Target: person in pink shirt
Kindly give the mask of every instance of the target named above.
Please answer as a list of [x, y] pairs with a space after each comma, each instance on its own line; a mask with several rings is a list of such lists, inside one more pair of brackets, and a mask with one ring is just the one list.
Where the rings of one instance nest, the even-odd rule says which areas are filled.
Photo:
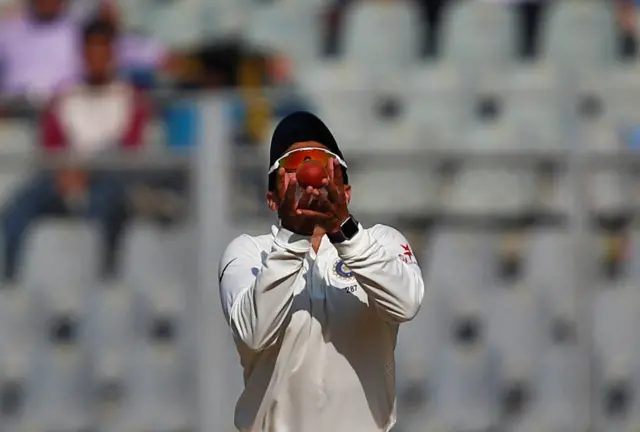
[[[83, 69], [85, 73], [81, 81], [69, 87], [55, 96], [42, 117], [41, 124], [41, 141], [44, 152], [51, 154], [68, 152], [87, 160], [105, 153], [137, 151], [143, 144], [145, 130], [149, 116], [149, 107], [145, 98], [132, 87], [116, 78], [115, 41], [116, 36], [114, 28], [107, 22], [98, 20], [88, 24], [83, 32]], [[106, 276], [113, 271], [117, 242], [124, 223], [126, 214], [125, 181], [116, 174], [87, 172], [81, 169], [72, 169], [53, 174], [40, 174], [15, 195], [6, 208], [2, 218], [5, 243], [5, 279], [13, 280], [19, 272], [19, 258], [23, 237], [30, 224], [39, 217], [51, 214], [70, 213], [96, 220], [103, 228], [107, 250], [105, 266]]]
[[[46, 100], [57, 91], [78, 80], [83, 74], [80, 34], [82, 25], [79, 19], [68, 12], [68, 0], [28, 0], [27, 7], [19, 13], [0, 22], [0, 94], [4, 96], [29, 96]], [[118, 34], [115, 44], [116, 60], [119, 69], [143, 68], [154, 69], [164, 68], [169, 64], [172, 57], [163, 46], [148, 38], [122, 34]], [[112, 3], [103, 3], [97, 13], [107, 15], [115, 21], [119, 18], [117, 11]]]

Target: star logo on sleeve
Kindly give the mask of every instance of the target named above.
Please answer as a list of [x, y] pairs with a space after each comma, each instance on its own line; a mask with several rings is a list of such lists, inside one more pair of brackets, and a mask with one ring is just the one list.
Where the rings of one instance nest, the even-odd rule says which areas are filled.
[[405, 244], [407, 245], [400, 245], [403, 251], [400, 255], [399, 253], [399, 258], [406, 263], [414, 263], [416, 262], [415, 257], [413, 253], [409, 244]]

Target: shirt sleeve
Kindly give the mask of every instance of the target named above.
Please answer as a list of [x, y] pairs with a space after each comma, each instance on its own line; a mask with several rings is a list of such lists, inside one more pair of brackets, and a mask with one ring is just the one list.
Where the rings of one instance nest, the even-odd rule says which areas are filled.
[[408, 242], [402, 234], [393, 228], [381, 225], [376, 225], [370, 230], [366, 230], [361, 227], [358, 233], [350, 240], [335, 245], [340, 257], [353, 273], [356, 279], [363, 288], [383, 318], [391, 322], [403, 322], [411, 320], [419, 311], [424, 294], [424, 284], [421, 271]]
[[264, 349], [271, 345], [276, 339], [289, 314], [297, 284], [303, 283], [304, 269], [304, 258], [310, 248], [310, 241], [308, 237], [300, 236], [285, 229], [280, 229], [269, 252], [262, 252], [250, 236], [242, 235], [230, 243], [222, 257], [219, 268], [220, 295], [224, 314], [236, 340], [240, 340], [251, 349], [256, 351]]
[[41, 143], [44, 148], [49, 151], [54, 151], [61, 150], [67, 147], [67, 138], [58, 116], [58, 111], [57, 109], [59, 101], [57, 100], [52, 101], [42, 114], [40, 122]]
[[133, 101], [134, 105], [132, 115], [128, 126], [123, 136], [122, 146], [127, 149], [136, 149], [141, 147], [144, 143], [145, 132], [147, 127], [150, 116], [150, 109], [149, 104], [145, 97], [142, 94], [135, 92]]

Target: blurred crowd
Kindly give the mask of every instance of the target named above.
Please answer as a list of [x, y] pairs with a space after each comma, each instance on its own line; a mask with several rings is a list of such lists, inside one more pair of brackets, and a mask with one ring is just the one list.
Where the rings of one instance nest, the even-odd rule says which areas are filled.
[[[89, 160], [98, 155], [120, 151], [131, 153], [138, 151], [145, 145], [145, 135], [153, 110], [147, 96], [141, 90], [136, 76], [179, 71], [182, 60], [151, 39], [123, 33], [118, 9], [113, 2], [103, 2], [80, 18], [72, 14], [68, 0], [34, 0], [22, 2], [8, 12], [0, 28], [0, 84], [5, 112], [10, 112], [15, 105], [27, 103], [35, 109], [36, 126], [39, 144], [43, 153], [51, 157], [60, 152], [71, 153], [80, 160]], [[133, 181], [130, 174], [92, 171], [79, 164], [51, 172], [43, 170], [20, 187], [3, 209], [2, 220], [4, 247], [4, 279], [13, 280], [19, 271], [20, 254], [27, 228], [39, 217], [47, 215], [77, 215], [97, 221], [103, 229], [108, 252], [105, 261], [105, 276], [113, 271], [118, 240], [129, 210], [127, 194]], [[142, 187], [159, 185], [156, 179], [144, 178], [135, 182]], [[182, 181], [169, 182], [171, 190], [181, 193]]]
[[[18, 0], [4, 9], [0, 28], [0, 91], [2, 112], [6, 113], [19, 103], [26, 103], [38, 109], [39, 144], [46, 155], [69, 150], [85, 159], [117, 151], [134, 154], [147, 145], [145, 136], [152, 118], [162, 117], [169, 145], [180, 148], [194, 144], [198, 119], [193, 107], [174, 99], [163, 105], [153, 100], [152, 90], [169, 87], [182, 91], [235, 87], [240, 89], [233, 120], [235, 141], [244, 144], [263, 143], [268, 133], [271, 120], [295, 110], [309, 108], [310, 103], [295, 91], [295, 71], [286, 57], [276, 49], [249, 47], [240, 36], [216, 40], [207, 40], [185, 52], [176, 52], [147, 36], [134, 33], [124, 27], [118, 4], [113, 0], [74, 2], [70, 0]], [[19, 267], [20, 247], [29, 224], [44, 214], [72, 213], [95, 219], [103, 226], [109, 250], [114, 251], [128, 211], [127, 186], [135, 181], [123, 174], [100, 174], [81, 169], [65, 169], [54, 173], [42, 172], [24, 185], [4, 207], [2, 223], [5, 246], [5, 278], [14, 279]], [[558, 0], [415, 0], [426, 24], [421, 46], [425, 59], [438, 57], [442, 16], [453, 1], [500, 1], [512, 4], [519, 16], [519, 54], [524, 60], [537, 56], [539, 28], [551, 3]], [[322, 54], [327, 58], [340, 57], [345, 14], [356, 0], [336, 0], [328, 3], [319, 17], [323, 34]], [[620, 32], [620, 58], [633, 58], [638, 50], [636, 19], [637, 0], [604, 0], [614, 5]], [[268, 99], [260, 89], [293, 89], [289, 97], [276, 101]], [[183, 182], [164, 179], [159, 183], [183, 194]], [[110, 273], [114, 261], [113, 254], [106, 254], [105, 275]], [[147, 187], [155, 183], [137, 181]]]

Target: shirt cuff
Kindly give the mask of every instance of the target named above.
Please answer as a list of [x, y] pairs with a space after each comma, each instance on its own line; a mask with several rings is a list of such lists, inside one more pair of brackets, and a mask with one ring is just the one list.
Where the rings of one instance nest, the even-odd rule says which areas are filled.
[[280, 227], [278, 232], [275, 237], [275, 244], [284, 249], [295, 254], [306, 254], [309, 250], [311, 246], [311, 241], [310, 236], [306, 236], [295, 233], [287, 229]]
[[342, 259], [348, 259], [348, 258], [361, 255], [368, 247], [370, 243], [370, 239], [369, 235], [361, 224], [359, 224], [359, 229], [355, 236], [352, 238], [343, 242], [334, 244], [334, 246]]

